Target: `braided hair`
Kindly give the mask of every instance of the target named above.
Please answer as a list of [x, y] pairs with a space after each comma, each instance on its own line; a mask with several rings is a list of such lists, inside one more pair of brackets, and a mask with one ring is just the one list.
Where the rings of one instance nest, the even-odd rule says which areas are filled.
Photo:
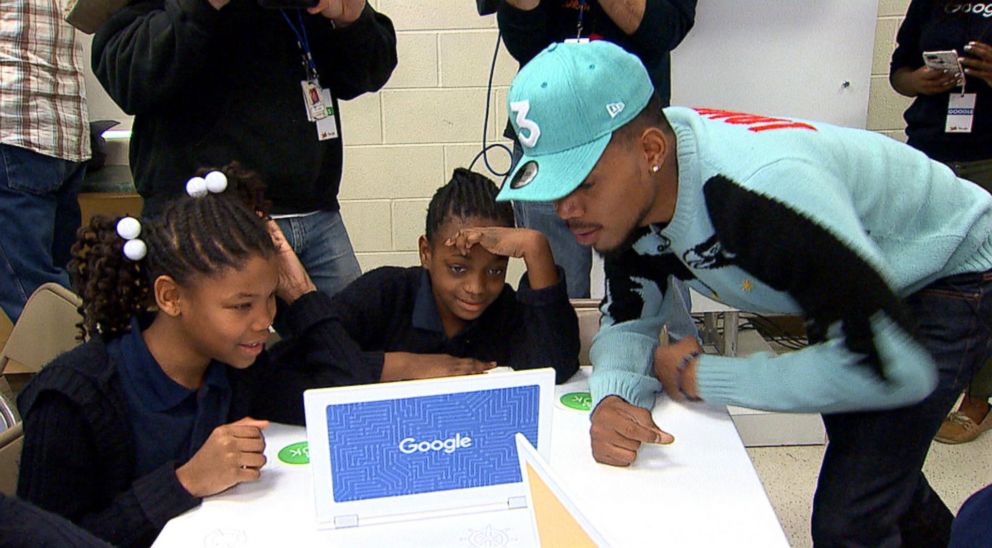
[[81, 339], [99, 335], [108, 339], [128, 331], [134, 315], [154, 310], [153, 281], [166, 274], [180, 284], [188, 284], [196, 276], [211, 276], [227, 268], [238, 269], [256, 255], [267, 258], [274, 255], [275, 249], [263, 220], [269, 204], [264, 200], [264, 184], [257, 175], [233, 162], [220, 170], [227, 176], [228, 186], [224, 192], [196, 198], [184, 195], [168, 203], [162, 214], [142, 221], [140, 237], [148, 247], [144, 259], [135, 261], [125, 257], [123, 250], [125, 241], [117, 232], [117, 219], [97, 216], [79, 230], [68, 269], [73, 288], [82, 298], [80, 309], [83, 319], [79, 325]]
[[441, 226], [453, 218], [465, 219], [475, 217], [492, 221], [495, 226], [514, 227], [514, 215], [510, 202], [497, 202], [495, 198], [499, 191], [495, 183], [483, 175], [464, 168], [456, 168], [450, 181], [435, 192], [429, 204], [426, 221], [426, 237], [432, 244], [434, 236]]

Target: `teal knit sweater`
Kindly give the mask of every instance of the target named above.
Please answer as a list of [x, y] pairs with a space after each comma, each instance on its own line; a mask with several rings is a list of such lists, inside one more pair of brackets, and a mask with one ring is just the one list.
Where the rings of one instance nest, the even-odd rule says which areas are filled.
[[678, 194], [674, 218], [666, 225], [648, 225], [632, 248], [605, 265], [607, 284], [601, 329], [593, 342], [591, 388], [595, 404], [610, 394], [650, 409], [661, 386], [653, 375], [652, 358], [661, 326], [668, 281], [673, 275], [706, 296], [745, 311], [805, 316], [812, 338], [823, 341], [778, 357], [763, 353], [739, 358], [703, 355], [698, 362], [697, 380], [701, 397], [708, 402], [771, 410], [832, 412], [904, 406], [924, 398], [936, 386], [936, 370], [930, 355], [912, 336], [915, 318], [909, 317], [901, 299], [944, 276], [992, 269], [992, 197], [975, 185], [956, 178], [951, 170], [909, 147], [878, 134], [820, 123], [676, 106], [665, 110], [677, 137]]

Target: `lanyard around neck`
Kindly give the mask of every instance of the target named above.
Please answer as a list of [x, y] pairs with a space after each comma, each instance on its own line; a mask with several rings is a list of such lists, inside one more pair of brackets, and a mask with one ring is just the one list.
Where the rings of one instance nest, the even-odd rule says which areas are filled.
[[295, 10], [296, 14], [296, 18], [299, 25], [294, 24], [284, 9], [279, 10], [287, 24], [293, 32], [297, 40], [297, 45], [302, 54], [304, 67], [307, 73], [307, 78], [318, 82], [319, 78], [315, 63], [312, 57], [307, 34], [302, 15], [301, 10]]

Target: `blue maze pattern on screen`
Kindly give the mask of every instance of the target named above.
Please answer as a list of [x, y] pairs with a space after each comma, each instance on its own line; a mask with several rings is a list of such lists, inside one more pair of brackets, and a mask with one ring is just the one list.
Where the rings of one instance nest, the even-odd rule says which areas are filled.
[[515, 433], [520, 432], [536, 447], [539, 415], [539, 386], [533, 385], [391, 400], [330, 405], [326, 408], [334, 501], [343, 502], [521, 482], [514, 438]]

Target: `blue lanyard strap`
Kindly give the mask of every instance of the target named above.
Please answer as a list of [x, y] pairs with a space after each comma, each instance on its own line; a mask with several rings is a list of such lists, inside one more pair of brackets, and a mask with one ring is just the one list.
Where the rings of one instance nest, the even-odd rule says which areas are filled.
[[302, 53], [305, 66], [308, 78], [315, 80], [318, 79], [317, 69], [312, 57], [307, 34], [302, 15], [301, 10], [295, 10], [299, 27], [293, 23], [287, 14], [285, 9], [281, 9], [280, 12], [287, 24], [293, 32], [296, 37], [298, 46]]

